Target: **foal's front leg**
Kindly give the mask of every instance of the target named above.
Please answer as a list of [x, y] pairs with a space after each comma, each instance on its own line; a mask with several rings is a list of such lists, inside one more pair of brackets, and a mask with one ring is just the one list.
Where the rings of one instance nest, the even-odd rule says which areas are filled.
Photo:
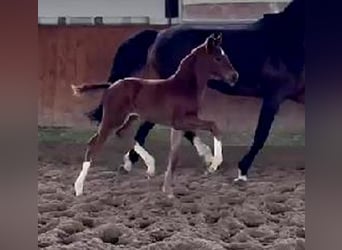
[[177, 163], [178, 157], [178, 150], [181, 143], [182, 136], [182, 131], [176, 130], [172, 128], [171, 130], [170, 141], [170, 149], [168, 163], [164, 178], [163, 192], [167, 194], [169, 198], [173, 198], [173, 187], [172, 189], [173, 183], [173, 173]]
[[214, 135], [214, 156], [210, 165], [208, 168], [208, 172], [213, 172], [217, 170], [218, 166], [222, 163], [223, 159], [222, 148], [222, 136], [215, 122], [211, 121], [202, 120], [197, 117], [198, 116], [193, 115], [189, 116], [189, 115], [175, 120], [174, 123], [174, 128], [178, 130], [195, 130], [197, 129], [209, 131]]
[[188, 140], [190, 141], [190, 142], [195, 148], [199, 156], [203, 158], [206, 165], [207, 166], [208, 166], [212, 163], [213, 159], [213, 156], [210, 147], [204, 143], [203, 142], [195, 133], [191, 131], [188, 131], [184, 133], [184, 137]]

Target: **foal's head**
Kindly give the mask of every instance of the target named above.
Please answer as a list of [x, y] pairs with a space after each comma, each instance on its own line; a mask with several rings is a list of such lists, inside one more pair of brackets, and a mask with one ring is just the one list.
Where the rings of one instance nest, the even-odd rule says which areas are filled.
[[225, 53], [221, 46], [222, 40], [222, 34], [216, 35], [212, 34], [212, 35], [208, 37], [204, 43], [193, 52], [196, 56], [196, 70], [199, 72], [208, 74], [210, 78], [220, 80], [226, 82], [232, 86], [234, 86], [237, 81], [239, 76], [237, 71], [234, 68], [228, 57]]

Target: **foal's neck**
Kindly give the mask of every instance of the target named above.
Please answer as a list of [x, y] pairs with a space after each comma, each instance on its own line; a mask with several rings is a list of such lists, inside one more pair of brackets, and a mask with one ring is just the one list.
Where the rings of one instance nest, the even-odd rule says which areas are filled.
[[196, 79], [196, 77], [194, 73], [194, 68], [195, 56], [192, 54], [190, 54], [181, 60], [181, 61], [176, 71], [171, 77], [172, 78], [176, 80], [178, 82], [184, 82], [193, 83]]
[[[190, 87], [191, 91], [195, 91], [197, 96], [199, 100], [203, 97], [206, 89], [207, 83], [209, 79], [209, 73], [205, 69], [201, 69], [196, 60], [198, 59], [194, 53], [191, 53], [182, 60], [177, 70], [173, 76], [170, 77], [175, 81], [175, 83], [180, 85], [180, 88], [189, 89]], [[199, 56], [201, 55], [196, 55]]]

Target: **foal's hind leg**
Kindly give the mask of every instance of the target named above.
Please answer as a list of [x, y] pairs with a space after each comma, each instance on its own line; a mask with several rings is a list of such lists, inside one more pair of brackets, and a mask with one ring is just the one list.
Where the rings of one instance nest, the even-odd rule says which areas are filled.
[[168, 164], [167, 169], [165, 173], [164, 180], [163, 191], [167, 194], [169, 198], [173, 198], [173, 191], [172, 187], [173, 183], [172, 184], [173, 176], [173, 172], [176, 166], [178, 158], [178, 150], [181, 143], [182, 136], [183, 132], [178, 130], [172, 129], [171, 128], [170, 144], [170, 148]]
[[124, 122], [126, 115], [125, 113], [118, 113], [116, 118], [109, 118], [106, 113], [95, 135], [89, 140], [86, 152], [84, 161], [82, 167], [82, 169], [77, 179], [74, 184], [74, 187], [76, 196], [82, 195], [83, 191], [84, 182], [91, 164], [95, 157], [102, 147], [108, 137], [114, 128], [118, 127]]
[[117, 132], [115, 132], [118, 137], [120, 137], [123, 135], [121, 134], [125, 132], [125, 130], [127, 130], [132, 124], [132, 123], [138, 119], [138, 115], [134, 114], [129, 114], [126, 118], [125, 122], [115, 131]]
[[103, 126], [102, 123], [98, 131], [89, 141], [85, 155], [85, 158], [82, 167], [82, 169], [77, 179], [74, 184], [74, 188], [77, 197], [83, 193], [83, 188], [85, 179], [87, 175], [89, 169], [94, 158], [101, 148], [112, 130], [112, 128], [107, 126]]

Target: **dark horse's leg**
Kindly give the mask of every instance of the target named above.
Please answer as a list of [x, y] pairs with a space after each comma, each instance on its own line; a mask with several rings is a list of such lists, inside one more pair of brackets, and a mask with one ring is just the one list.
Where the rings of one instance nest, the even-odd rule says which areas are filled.
[[[239, 162], [239, 174], [235, 181], [241, 180], [246, 181], [248, 172], [256, 156], [263, 147], [265, 142], [269, 135], [273, 122], [281, 104], [284, 102], [287, 97], [291, 95], [293, 89], [291, 88], [292, 84], [290, 82], [285, 84], [284, 84], [279, 88], [269, 93], [263, 98], [263, 102], [261, 110], [258, 121], [257, 127], [255, 131], [254, 139], [253, 143], [248, 152]], [[237, 88], [225, 87], [225, 85], [217, 83], [216, 81], [210, 81], [208, 84], [209, 87], [218, 91], [225, 94], [234, 95], [253, 96], [257, 97], [262, 95], [262, 89]], [[271, 83], [270, 87], [275, 85]]]
[[[134, 139], [141, 145], [143, 146], [145, 143], [146, 137], [147, 137], [149, 132], [155, 125], [156, 124], [146, 121], [148, 122], [145, 122], [140, 126]], [[129, 158], [132, 163], [136, 163], [139, 159], [139, 155], [133, 149], [129, 151]]]
[[249, 151], [242, 159], [239, 163], [239, 176], [234, 180], [236, 181], [241, 180], [246, 181], [248, 172], [258, 152], [262, 149], [271, 129], [272, 124], [281, 104], [286, 99], [284, 95], [275, 95], [264, 98], [256, 130], [255, 131], [254, 140], [252, 145]]
[[[156, 124], [147, 121], [140, 125], [138, 130], [134, 138], [134, 139], [139, 145], [144, 146], [146, 138], [149, 132], [154, 126]], [[126, 171], [130, 171], [132, 167], [132, 165], [138, 161], [139, 160], [139, 156], [137, 152], [136, 152], [133, 147], [129, 152], [125, 154], [124, 158], [124, 162], [123, 167]]]

